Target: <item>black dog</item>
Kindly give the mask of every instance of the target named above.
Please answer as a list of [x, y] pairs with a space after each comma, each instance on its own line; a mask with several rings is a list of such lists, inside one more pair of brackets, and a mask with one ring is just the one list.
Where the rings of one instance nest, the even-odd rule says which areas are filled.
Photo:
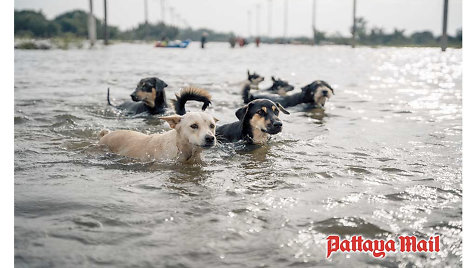
[[273, 75], [271, 78], [273, 82], [272, 86], [264, 90], [265, 91], [267, 91], [267, 93], [272, 93], [281, 95], [285, 95], [288, 92], [293, 90], [295, 88], [286, 81], [283, 80], [279, 78], [275, 79]]
[[268, 139], [270, 135], [276, 134], [282, 131], [282, 122], [278, 117], [280, 111], [286, 114], [290, 114], [279, 104], [266, 99], [260, 99], [252, 101], [243, 107], [237, 110], [235, 114], [239, 121], [217, 127], [216, 132], [217, 140], [225, 142], [234, 142], [240, 140], [244, 140], [250, 143], [259, 144], [265, 143]]
[[314, 105], [316, 107], [324, 107], [326, 100], [330, 98], [334, 95], [334, 91], [330, 85], [324, 81], [320, 80], [316, 80], [302, 88], [302, 92], [289, 95], [285, 96], [281, 96], [276, 94], [251, 94], [249, 89], [243, 91], [243, 99], [245, 104], [256, 99], [268, 99], [280, 103], [284, 107], [290, 107], [295, 106], [298, 104], [306, 103]]
[[111, 104], [110, 99], [109, 92], [108, 88], [107, 99], [109, 105], [121, 110], [125, 111], [127, 115], [134, 115], [142, 113], [147, 112], [152, 115], [156, 114], [160, 114], [165, 112], [168, 106], [166, 100], [165, 89], [168, 85], [163, 81], [155, 77], [141, 79], [136, 88], [134, 92], [130, 95], [133, 101], [127, 101], [117, 106]]

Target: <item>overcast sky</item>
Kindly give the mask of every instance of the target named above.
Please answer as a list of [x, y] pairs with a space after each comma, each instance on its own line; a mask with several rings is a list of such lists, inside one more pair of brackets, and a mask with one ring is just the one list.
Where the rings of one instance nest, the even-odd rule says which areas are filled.
[[[272, 17], [271, 36], [282, 36], [284, 31], [284, 12], [285, 0], [165, 0], [166, 9], [165, 20], [169, 22], [171, 15], [168, 8], [172, 7], [178, 15], [186, 20], [192, 28], [206, 27], [214, 30], [227, 32], [232, 31], [241, 35], [253, 34], [257, 34], [257, 5], [260, 5], [259, 28], [260, 35], [268, 35], [268, 5], [272, 3]], [[443, 0], [357, 0], [357, 15], [365, 18], [368, 23], [368, 27], [377, 26], [392, 32], [393, 28], [405, 29], [407, 33], [426, 30], [432, 31], [436, 36], [441, 33]], [[352, 23], [352, 10], [353, 0], [316, 0], [316, 26], [318, 30], [330, 33], [338, 32], [346, 36]], [[122, 30], [129, 29], [144, 21], [144, 0], [108, 0], [108, 18], [109, 24], [118, 26]], [[313, 0], [289, 0], [288, 5], [288, 36], [311, 36]], [[89, 0], [15, 0], [15, 9], [25, 9], [42, 10], [46, 17], [50, 19], [66, 11], [74, 9], [89, 10]], [[462, 27], [462, 0], [449, 0], [449, 8], [448, 33], [454, 35], [457, 29]], [[150, 22], [156, 22], [162, 19], [161, 12], [161, 0], [148, 0], [148, 17]], [[94, 13], [98, 18], [103, 18], [103, 0], [94, 0]]]

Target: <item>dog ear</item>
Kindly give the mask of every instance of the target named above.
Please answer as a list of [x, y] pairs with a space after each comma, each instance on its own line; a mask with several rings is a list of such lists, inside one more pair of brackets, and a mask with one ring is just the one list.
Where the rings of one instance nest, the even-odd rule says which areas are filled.
[[249, 79], [250, 76], [250, 72], [248, 68], [247, 73]]
[[332, 92], [334, 96], [334, 90], [327, 82], [323, 81], [321, 81], [322, 84], [327, 87], [332, 91]]
[[169, 124], [171, 128], [175, 129], [176, 126], [181, 122], [182, 116], [178, 115], [174, 115], [170, 116], [160, 117], [160, 119], [164, 120]]
[[235, 113], [236, 117], [241, 121], [243, 121], [246, 115], [250, 108], [255, 104], [252, 103], [250, 103], [238, 109]]
[[275, 82], [277, 80], [273, 77], [275, 76], [271, 76], [272, 81]]
[[214, 119], [215, 123], [219, 121], [219, 119], [218, 119], [214, 117], [213, 116], [213, 121]]
[[276, 102], [276, 106], [277, 106], [279, 110], [285, 114], [289, 114], [287, 115], [291, 114], [286, 110], [285, 109], [279, 102]]
[[246, 114], [248, 107], [248, 105], [246, 105], [238, 109], [235, 113], [236, 117], [241, 121], [243, 120], [245, 114]]
[[165, 82], [160, 79], [156, 77], [154, 77], [153, 80], [154, 80], [154, 84], [156, 89], [162, 89], [168, 86]]

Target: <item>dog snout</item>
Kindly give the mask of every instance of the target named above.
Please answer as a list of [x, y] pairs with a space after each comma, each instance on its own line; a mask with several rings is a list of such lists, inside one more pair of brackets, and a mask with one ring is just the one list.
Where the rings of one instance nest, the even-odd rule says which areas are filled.
[[272, 120], [270, 125], [268, 126], [267, 131], [268, 134], [276, 134], [281, 132], [282, 130], [282, 125], [283, 125], [281, 121], [277, 119], [278, 120]]
[[281, 121], [275, 121], [273, 124], [274, 127], [277, 128], [281, 128], [283, 124], [282, 123]]
[[207, 144], [214, 143], [215, 139], [215, 138], [214, 136], [206, 135], [205, 137], [205, 141]]
[[138, 96], [137, 98], [136, 92], [134, 92], [130, 95], [133, 101], [139, 101]]

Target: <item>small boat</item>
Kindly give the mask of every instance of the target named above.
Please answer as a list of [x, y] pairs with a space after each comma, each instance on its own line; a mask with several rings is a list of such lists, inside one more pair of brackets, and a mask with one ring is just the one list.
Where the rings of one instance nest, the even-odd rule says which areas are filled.
[[170, 42], [164, 41], [157, 41], [155, 45], [155, 47], [164, 48], [185, 48], [190, 44], [191, 40], [185, 40], [183, 41], [177, 40], [173, 41], [168, 41]]

